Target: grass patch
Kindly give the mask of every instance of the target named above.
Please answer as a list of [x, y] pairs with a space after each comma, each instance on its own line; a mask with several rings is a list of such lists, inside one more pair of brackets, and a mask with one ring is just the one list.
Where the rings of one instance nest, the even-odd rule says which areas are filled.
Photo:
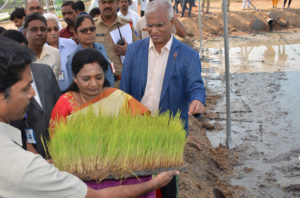
[[112, 176], [116, 178], [123, 178], [130, 175], [134, 175], [136, 171], [149, 170], [153, 170], [161, 168], [178, 167], [183, 165], [183, 156], [184, 146], [186, 141], [185, 136], [186, 134], [178, 114], [174, 117], [170, 117], [169, 112], [156, 116], [144, 115], [145, 116], [138, 115], [134, 117], [127, 113], [120, 113], [117, 117], [113, 116], [104, 115], [100, 113], [95, 113], [89, 106], [87, 111], [81, 114], [75, 113], [68, 118], [66, 122], [62, 121], [55, 124], [55, 133], [47, 144], [54, 163], [61, 171], [66, 171], [76, 175], [85, 180], [93, 179], [102, 180], [108, 176]]

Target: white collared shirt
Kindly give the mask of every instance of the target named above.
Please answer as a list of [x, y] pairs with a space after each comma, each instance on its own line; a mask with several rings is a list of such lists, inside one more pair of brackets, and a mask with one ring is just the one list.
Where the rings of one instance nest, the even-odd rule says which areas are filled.
[[117, 14], [117, 15], [124, 18], [132, 21], [134, 29], [136, 26], [137, 21], [141, 18], [140, 17], [136, 12], [131, 10], [132, 9], [128, 9], [127, 15], [126, 16], [124, 15], [123, 14], [120, 10]]
[[38, 90], [36, 85], [35, 80], [32, 74], [33, 83], [32, 81], [31, 85], [35, 92], [35, 96], [34, 97], [35, 99], [42, 109], [43, 109], [43, 107], [40, 99]]
[[158, 53], [155, 47], [151, 38], [150, 39], [149, 45], [148, 60], [148, 67], [147, 80], [145, 92], [143, 97], [142, 98], [141, 103], [143, 104], [151, 111], [152, 115], [157, 114], [159, 109], [159, 105], [161, 94], [164, 77], [168, 59], [173, 39], [173, 35], [172, 34], [170, 39], [165, 46], [161, 49], [161, 53]]
[[22, 145], [21, 133], [18, 129], [0, 121], [0, 197], [11, 198], [21, 197], [40, 198], [61, 198], [65, 197], [80, 198], [85, 197], [87, 193], [87, 186], [78, 178], [66, 172], [61, 172], [52, 164], [50, 164], [39, 155], [25, 150], [21, 147]]
[[58, 79], [60, 71], [61, 66], [61, 62], [60, 55], [58, 49], [55, 48], [46, 44], [44, 44], [42, 50], [41, 54], [39, 59], [37, 59], [36, 63], [41, 63], [49, 65], [52, 69], [55, 75], [56, 79]]

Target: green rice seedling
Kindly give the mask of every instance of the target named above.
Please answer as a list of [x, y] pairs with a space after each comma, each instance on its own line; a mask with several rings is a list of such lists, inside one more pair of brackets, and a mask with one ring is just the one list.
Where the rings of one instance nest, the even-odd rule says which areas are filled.
[[109, 175], [118, 178], [136, 174], [134, 172], [160, 169], [162, 168], [179, 167], [183, 165], [183, 152], [186, 141], [182, 121], [179, 117], [179, 113], [171, 117], [169, 112], [154, 116], [146, 115], [141, 115], [133, 116], [128, 113], [121, 112], [116, 116], [103, 115], [101, 112], [96, 112], [89, 107], [87, 107], [84, 112], [75, 112], [64, 121], [55, 123], [55, 132], [51, 139], [47, 144], [55, 165], [61, 170], [72, 173], [86, 180], [92, 179], [101, 180]]

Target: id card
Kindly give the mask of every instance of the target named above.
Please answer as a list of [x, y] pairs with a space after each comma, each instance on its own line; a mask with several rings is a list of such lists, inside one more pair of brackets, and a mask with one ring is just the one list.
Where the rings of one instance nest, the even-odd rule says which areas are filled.
[[32, 128], [26, 128], [25, 130], [27, 142], [31, 144], [36, 144], [37, 142], [36, 141], [34, 132]]
[[64, 80], [64, 72], [62, 71], [60, 71], [59, 75], [58, 80]]

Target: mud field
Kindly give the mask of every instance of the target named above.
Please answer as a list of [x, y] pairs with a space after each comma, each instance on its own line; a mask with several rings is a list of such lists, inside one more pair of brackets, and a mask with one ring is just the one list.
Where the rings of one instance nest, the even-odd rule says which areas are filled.
[[[229, 13], [230, 51], [231, 118], [232, 140], [231, 150], [225, 148], [226, 131], [225, 70], [222, 30], [220, 19], [222, 13], [214, 12], [203, 16], [216, 19], [215, 24], [203, 29], [203, 48], [200, 52], [205, 83], [207, 90], [207, 111], [199, 121], [192, 120], [190, 124], [191, 132], [185, 152], [185, 160], [189, 169], [180, 176], [180, 186], [179, 197], [288, 197], [300, 197], [300, 191], [300, 98], [300, 80], [300, 34], [299, 30], [300, 24], [300, 15], [299, 10], [267, 9], [259, 12], [251, 10], [241, 10], [241, 3], [230, 3], [235, 10]], [[265, 31], [253, 31], [248, 27], [254, 16], [259, 19], [261, 14], [266, 15], [272, 11], [285, 18], [289, 24], [287, 28], [279, 27], [271, 32]], [[189, 28], [187, 41], [183, 41], [199, 50], [199, 40], [195, 39], [198, 32], [195, 28], [199, 22], [195, 19], [183, 18], [183, 23]], [[230, 20], [235, 16], [240, 16], [241, 24], [235, 24], [236, 20]], [[271, 5], [271, 1], [257, 1], [263, 6]], [[210, 30], [214, 27], [218, 28], [215, 32]], [[210, 21], [206, 23], [214, 24]]]

